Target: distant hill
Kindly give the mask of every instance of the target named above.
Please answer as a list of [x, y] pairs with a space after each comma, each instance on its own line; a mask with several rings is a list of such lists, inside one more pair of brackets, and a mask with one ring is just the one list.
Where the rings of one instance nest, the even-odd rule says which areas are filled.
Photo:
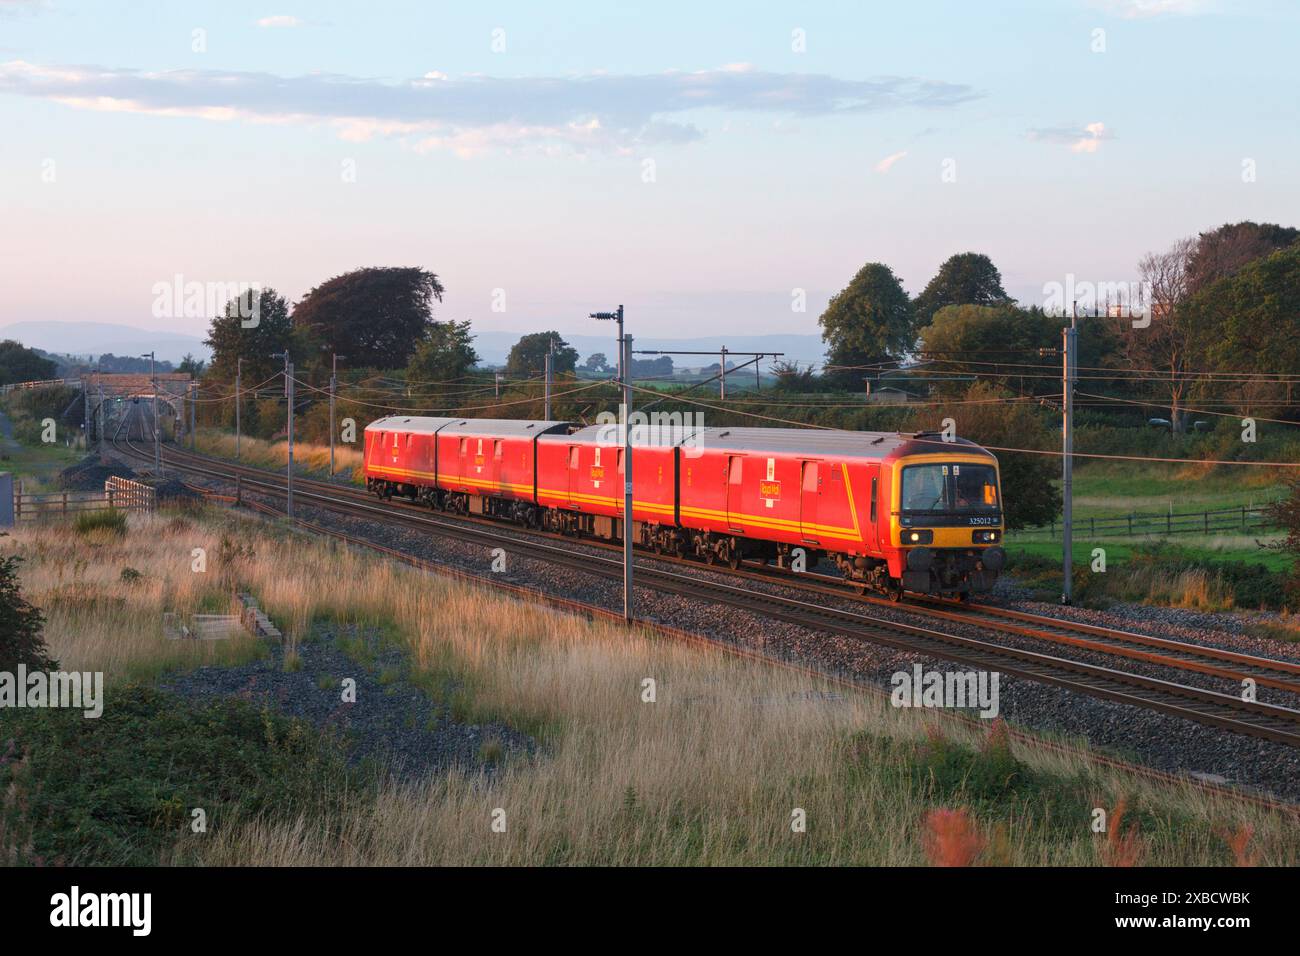
[[[769, 352], [784, 352], [784, 361], [821, 364], [824, 360], [825, 345], [816, 334], [717, 335], [694, 338], [641, 336], [634, 334], [633, 350], [717, 351], [725, 344], [730, 351]], [[524, 333], [492, 330], [474, 330], [474, 347], [485, 365], [504, 365], [510, 349]], [[608, 336], [561, 333], [567, 343], [579, 351], [582, 360], [592, 353], [603, 352], [612, 365], [617, 359], [616, 330], [612, 323], [607, 323], [611, 329]], [[672, 356], [676, 368], [695, 367], [716, 363], [719, 357], [710, 355]], [[766, 359], [763, 364], [765, 370], [769, 363]]]
[[[21, 321], [0, 328], [0, 339], [14, 339], [26, 346], [60, 357], [96, 357], [107, 352], [121, 357], [137, 357], [143, 352], [156, 351], [158, 359], [177, 365], [188, 353], [203, 361], [210, 361], [210, 351], [197, 336], [147, 330], [111, 323], [81, 322]], [[817, 334], [712, 335], [697, 337], [640, 337], [633, 328], [635, 350], [717, 351], [725, 344], [729, 350], [783, 352], [785, 361], [820, 364], [824, 359], [825, 345]], [[517, 331], [474, 330], [474, 347], [485, 365], [504, 365], [511, 347], [525, 334]], [[618, 355], [613, 323], [607, 323], [608, 335], [560, 333], [584, 360], [590, 354], [602, 351], [613, 365]], [[675, 368], [702, 367], [718, 360], [711, 355], [672, 356]]]
[[119, 356], [139, 356], [142, 352], [155, 351], [158, 359], [178, 364], [188, 352], [205, 362], [209, 357], [209, 351], [200, 338], [176, 333], [145, 330], [111, 323], [83, 322], [23, 321], [0, 327], [0, 339], [15, 339], [27, 347], [58, 355], [94, 356], [109, 352]]

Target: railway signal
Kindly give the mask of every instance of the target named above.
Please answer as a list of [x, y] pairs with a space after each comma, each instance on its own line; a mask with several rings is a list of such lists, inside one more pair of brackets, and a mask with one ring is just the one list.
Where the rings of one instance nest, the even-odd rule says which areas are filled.
[[624, 567], [624, 620], [629, 623], [634, 619], [633, 586], [633, 470], [630, 416], [632, 411], [631, 372], [632, 338], [624, 334], [624, 308], [621, 303], [615, 312], [603, 312], [591, 313], [588, 317], [604, 321], [614, 321], [618, 322], [619, 362], [618, 380], [622, 385], [623, 401], [620, 407], [620, 416], [624, 438], [624, 496], [623, 519]]

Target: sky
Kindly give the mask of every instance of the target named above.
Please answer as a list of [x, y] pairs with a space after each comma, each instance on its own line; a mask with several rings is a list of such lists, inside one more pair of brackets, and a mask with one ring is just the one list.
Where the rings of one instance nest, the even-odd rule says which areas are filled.
[[1181, 237], [1241, 218], [1300, 225], [1299, 4], [1270, 0], [1046, 0], [1034, 2], [570, 3], [0, 0], [0, 326], [24, 320], [100, 321], [202, 336], [207, 320], [159, 290], [244, 283], [272, 286], [294, 301], [325, 279], [364, 265], [417, 265], [437, 273], [448, 291], [435, 316], [493, 330], [597, 333], [586, 313], [626, 304], [629, 332], [643, 336], [816, 333], [818, 313], [866, 261], [886, 262], [915, 295], [949, 255], [970, 250], [990, 255], [1014, 298], [1041, 305], [1049, 282], [1135, 282], [1138, 258]]

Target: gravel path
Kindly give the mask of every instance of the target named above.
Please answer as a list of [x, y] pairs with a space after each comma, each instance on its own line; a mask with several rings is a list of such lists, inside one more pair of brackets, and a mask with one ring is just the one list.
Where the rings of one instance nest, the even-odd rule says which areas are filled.
[[[303, 719], [321, 730], [341, 734], [352, 763], [372, 759], [401, 779], [416, 780], [453, 767], [490, 770], [512, 756], [537, 752], [535, 741], [503, 724], [466, 725], [454, 720], [448, 705], [438, 703], [404, 677], [407, 660], [403, 650], [382, 641], [378, 633], [349, 625], [317, 624], [310, 639], [297, 645], [298, 667], [285, 669], [283, 644], [271, 641], [271, 656], [237, 666], [206, 666], [165, 678], [159, 686], [196, 701], [231, 696], [269, 706], [288, 716]], [[345, 651], [344, 641], [354, 646], [359, 642], [366, 648], [364, 663]], [[355, 702], [343, 701], [343, 680], [355, 680]]]
[[[1001, 715], [1022, 727], [1086, 740], [1097, 749], [1164, 770], [1220, 778], [1248, 789], [1300, 800], [1300, 750], [1138, 708], [1097, 699], [1026, 680], [1004, 677], [1000, 685]], [[637, 588], [638, 613], [646, 619], [708, 635], [777, 657], [815, 666], [889, 688], [891, 675], [919, 661], [928, 669], [961, 669], [952, 665], [851, 638], [773, 621], [759, 614], [709, 605], [643, 588]], [[443, 565], [487, 576], [491, 569], [490, 547], [439, 535], [430, 529], [411, 529], [332, 514], [298, 499], [299, 516]], [[519, 551], [509, 549], [504, 580], [613, 609], [622, 609], [621, 583], [530, 557], [531, 535], [503, 525], [498, 533], [519, 543]], [[1022, 603], [1024, 609], [1117, 626], [1240, 649], [1256, 639], [1229, 631], [1203, 632], [1178, 617], [1163, 619], [1156, 608], [1142, 609], [1155, 614], [1140, 627], [1132, 615]], [[849, 597], [816, 596], [816, 601], [884, 619], [916, 624], [919, 619], [904, 608], [867, 607]], [[1114, 667], [1115, 659], [1087, 652], [1064, 652], [1060, 645], [999, 633], [998, 641]], [[807, 600], [806, 592], [767, 581], [754, 581], [746, 586]], [[1224, 680], [1180, 672], [1176, 680], [1225, 691]], [[1248, 652], [1274, 656], [1296, 651], [1284, 643], [1268, 651], [1252, 642]], [[943, 622], [942, 628], [988, 639], [989, 631]], [[1132, 662], [1124, 666], [1170, 679], [1169, 671]], [[1261, 688], [1260, 699], [1284, 704], [1290, 695]], [[734, 583], [734, 578], [700, 567], [698, 574]], [[230, 484], [194, 479], [194, 483], [228, 491]], [[572, 541], [569, 550], [608, 554]], [[653, 558], [639, 556], [638, 563], [653, 564]]]

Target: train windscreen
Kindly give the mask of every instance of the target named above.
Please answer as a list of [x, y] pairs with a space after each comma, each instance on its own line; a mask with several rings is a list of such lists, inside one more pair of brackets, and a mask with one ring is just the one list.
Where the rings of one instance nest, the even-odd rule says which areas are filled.
[[901, 483], [901, 506], [903, 511], [927, 513], [981, 513], [999, 511], [999, 501], [995, 468], [989, 465], [974, 463], [937, 463], [907, 466], [903, 469]]

